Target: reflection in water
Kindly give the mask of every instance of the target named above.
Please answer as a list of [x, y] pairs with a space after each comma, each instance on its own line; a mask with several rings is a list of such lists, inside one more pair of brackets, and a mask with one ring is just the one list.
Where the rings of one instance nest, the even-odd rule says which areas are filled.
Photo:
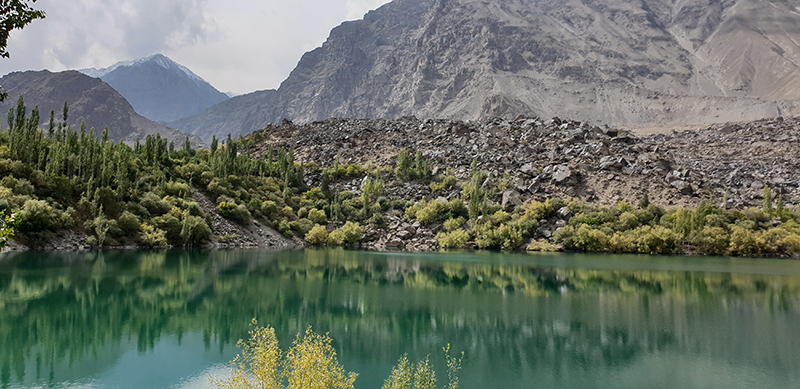
[[360, 372], [357, 388], [379, 387], [402, 352], [417, 360], [429, 353], [441, 364], [441, 347], [448, 343], [466, 352], [462, 381], [466, 388], [509, 387], [638, 387], [647, 386], [784, 387], [800, 385], [800, 263], [767, 260], [655, 257], [613, 257], [568, 255], [536, 256], [489, 253], [437, 254], [380, 253], [311, 249], [303, 251], [201, 250], [84, 252], [80, 253], [23, 253], [7, 255], [0, 264], [0, 383], [3, 387], [65, 384], [90, 387], [183, 387], [236, 354], [235, 341], [245, 336], [251, 317], [275, 327], [285, 349], [295, 335], [311, 325], [320, 332], [330, 332], [346, 369]]

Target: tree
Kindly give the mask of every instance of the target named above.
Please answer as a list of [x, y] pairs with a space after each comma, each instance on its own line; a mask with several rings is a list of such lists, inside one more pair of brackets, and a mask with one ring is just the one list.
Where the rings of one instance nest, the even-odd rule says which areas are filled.
[[[8, 58], [10, 55], [7, 51], [8, 38], [11, 31], [15, 29], [21, 29], [29, 23], [37, 19], [43, 19], [45, 15], [44, 11], [34, 9], [28, 4], [29, 0], [5, 0], [0, 3], [0, 57]], [[3, 101], [8, 95], [4, 92], [0, 92], [0, 101]], [[37, 0], [30, 0], [30, 3], [35, 3]]]
[[4, 248], [7, 242], [7, 240], [14, 236], [15, 214], [6, 215], [4, 211], [0, 211], [0, 251]]

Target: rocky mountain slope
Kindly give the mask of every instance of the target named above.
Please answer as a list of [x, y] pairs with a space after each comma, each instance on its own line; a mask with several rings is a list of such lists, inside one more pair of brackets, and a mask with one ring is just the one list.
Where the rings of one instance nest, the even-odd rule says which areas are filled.
[[[109, 137], [115, 140], [132, 143], [139, 139], [143, 139], [149, 134], [159, 134], [173, 141], [178, 145], [182, 145], [187, 134], [154, 122], [136, 113], [131, 105], [113, 88], [99, 79], [87, 76], [76, 71], [54, 72], [44, 71], [13, 72], [0, 78], [0, 84], [10, 96], [0, 106], [0, 111], [4, 114], [16, 104], [18, 98], [21, 94], [29, 110], [38, 105], [40, 111], [41, 127], [47, 128], [51, 111], [55, 111], [57, 121], [61, 118], [65, 100], [69, 107], [68, 123], [77, 129], [84, 119], [88, 128], [94, 127], [99, 135], [104, 127], [109, 127]], [[195, 147], [204, 144], [199, 138], [190, 135], [190, 140]]]
[[[788, 204], [798, 205], [800, 201], [800, 164], [795, 157], [800, 151], [800, 118], [786, 119], [780, 118], [726, 125], [697, 130], [638, 136], [626, 130], [602, 128], [571, 120], [521, 117], [511, 120], [497, 118], [478, 121], [419, 120], [411, 116], [396, 120], [362, 119], [332, 119], [301, 125], [287, 123], [255, 132], [248, 137], [253, 143], [249, 151], [256, 156], [265, 155], [268, 147], [294, 148], [296, 159], [331, 167], [337, 159], [340, 163], [394, 167], [401, 150], [419, 150], [432, 161], [434, 173], [445, 174], [446, 168], [461, 181], [469, 179], [473, 160], [478, 169], [490, 173], [486, 185], [501, 185], [511, 198], [522, 200], [562, 196], [577, 197], [584, 201], [612, 205], [619, 201], [636, 202], [646, 194], [653, 202], [662, 206], [695, 206], [702, 198], [720, 205], [727, 194], [727, 206], [739, 208], [760, 205], [763, 186], [768, 186]], [[447, 193], [433, 193], [427, 185], [401, 184], [387, 187], [387, 195], [415, 199], [447, 197]], [[360, 178], [348, 184], [344, 189], [360, 192]]]
[[[277, 100], [269, 112], [257, 107], [264, 98], [254, 95], [238, 100], [244, 115], [264, 117], [276, 124], [286, 117], [300, 124], [332, 117], [398, 118], [406, 115], [467, 120], [498, 116], [512, 118], [520, 114], [544, 117], [558, 116], [618, 126], [641, 127], [716, 123], [800, 114], [800, 14], [798, 1], [738, 0], [620, 0], [589, 1], [511, 0], [492, 2], [473, 0], [396, 0], [356, 20], [336, 27], [322, 46], [305, 54], [289, 77], [279, 87]], [[247, 133], [259, 128], [232, 117], [230, 123], [213, 123], [232, 133]], [[210, 111], [191, 120], [202, 124]], [[211, 124], [196, 131], [211, 131]]]
[[235, 137], [263, 127], [273, 119], [268, 116], [276, 100], [277, 90], [265, 90], [234, 97], [210, 108], [200, 114], [167, 123], [168, 126], [196, 135], [209, 144], [215, 134], [219, 138], [223, 138], [229, 133]]
[[79, 72], [101, 79], [110, 85], [126, 98], [140, 115], [157, 122], [164, 123], [199, 113], [209, 107], [227, 100], [228, 96], [217, 89], [187, 68], [176, 63], [162, 54], [156, 54], [148, 57], [133, 61], [120, 62], [108, 68], [100, 69], [84, 69]]

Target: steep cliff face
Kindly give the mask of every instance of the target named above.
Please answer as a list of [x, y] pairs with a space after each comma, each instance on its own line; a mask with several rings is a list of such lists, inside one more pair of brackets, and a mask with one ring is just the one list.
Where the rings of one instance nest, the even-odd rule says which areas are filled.
[[[289, 77], [283, 82], [264, 124], [280, 122], [284, 117], [302, 123], [333, 117], [370, 117], [393, 118], [408, 116], [463, 119], [521, 115], [562, 116], [622, 126], [682, 125], [744, 120], [800, 113], [800, 44], [800, 2], [755, 0], [518, 0], [491, 1], [471, 0], [396, 0], [356, 20], [336, 27], [322, 46], [305, 54]], [[242, 127], [240, 133], [247, 133], [259, 127]]]
[[[77, 129], [82, 121], [86, 122], [87, 129], [94, 127], [98, 135], [107, 126], [109, 130], [109, 137], [117, 141], [134, 142], [138, 139], [143, 139], [149, 134], [158, 134], [182, 145], [187, 134], [164, 126], [138, 115], [130, 104], [113, 88], [99, 79], [90, 77], [75, 71], [56, 72], [40, 71], [14, 72], [0, 78], [0, 83], [10, 97], [0, 104], [0, 112], [5, 113], [16, 104], [18, 98], [21, 94], [29, 110], [36, 106], [40, 109], [41, 127], [48, 126], [50, 112], [54, 111], [58, 121], [61, 117], [65, 100], [69, 108], [69, 116], [68, 123]], [[191, 143], [199, 147], [203, 142], [196, 136], [190, 136]]]

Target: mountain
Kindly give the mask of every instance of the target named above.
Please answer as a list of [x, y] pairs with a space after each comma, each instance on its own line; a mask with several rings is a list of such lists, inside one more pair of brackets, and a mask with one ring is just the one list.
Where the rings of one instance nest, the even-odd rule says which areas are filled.
[[230, 133], [234, 138], [240, 135], [244, 135], [252, 131], [242, 131], [242, 129], [261, 129], [273, 119], [269, 115], [276, 101], [277, 91], [273, 90], [264, 90], [234, 97], [210, 108], [200, 114], [167, 123], [167, 125], [182, 131], [193, 134], [210, 143], [214, 134], [220, 139]]
[[219, 91], [187, 68], [160, 54], [157, 54], [134, 61], [121, 62], [104, 69], [84, 69], [79, 72], [101, 79], [110, 85], [129, 101], [137, 113], [154, 121], [163, 123], [200, 113], [205, 109], [228, 99], [228, 95]]
[[[0, 106], [0, 112], [6, 112], [16, 105], [18, 97], [22, 95], [29, 110], [36, 106], [40, 109], [41, 127], [47, 127], [51, 110], [55, 112], [56, 119], [60, 120], [65, 100], [69, 108], [68, 123], [77, 129], [84, 119], [88, 129], [94, 127], [98, 136], [105, 127], [109, 127], [109, 137], [117, 141], [132, 143], [139, 139], [143, 139], [149, 134], [158, 134], [182, 146], [187, 134], [154, 122], [136, 113], [131, 105], [113, 88], [98, 78], [93, 78], [75, 71], [53, 72], [44, 70], [39, 71], [13, 72], [0, 78], [0, 84], [10, 96]], [[198, 137], [190, 136], [190, 140], [193, 145], [199, 146], [204, 144]]]
[[[797, 0], [507, 0], [490, 2], [479, 0], [396, 0], [366, 14], [362, 20], [346, 22], [333, 29], [324, 45], [305, 54], [279, 89], [272, 110], [254, 112], [245, 107], [261, 107], [256, 94], [235, 101], [243, 107], [240, 114], [268, 118], [264, 123], [239, 127], [240, 118], [196, 129], [202, 133], [212, 132], [215, 125], [245, 133], [285, 118], [301, 123], [332, 117], [396, 118], [411, 115], [424, 118], [477, 119], [494, 116], [515, 117], [520, 114], [543, 117], [559, 116], [619, 126], [638, 127], [702, 124], [800, 114], [800, 5]], [[202, 124], [207, 111], [190, 120]]]

